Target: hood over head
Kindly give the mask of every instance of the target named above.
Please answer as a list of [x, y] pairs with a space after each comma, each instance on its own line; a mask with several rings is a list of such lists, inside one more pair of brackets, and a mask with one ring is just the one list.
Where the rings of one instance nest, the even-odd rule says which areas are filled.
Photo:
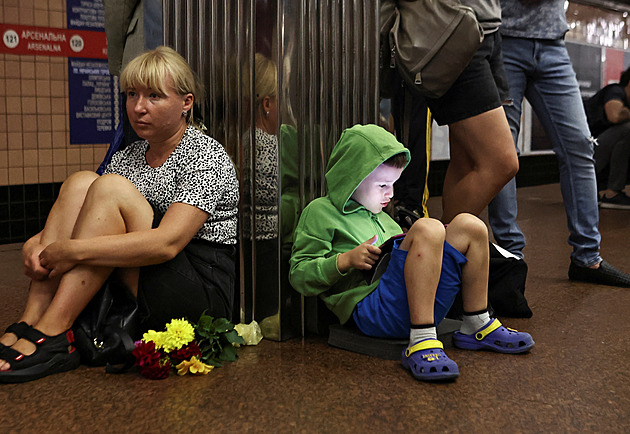
[[402, 153], [407, 155], [407, 165], [410, 160], [410, 153], [394, 136], [383, 128], [376, 125], [356, 125], [345, 130], [332, 151], [327, 167], [325, 176], [328, 188], [328, 196], [335, 207], [343, 212], [349, 211], [346, 206], [353, 193], [363, 180], [375, 169], [381, 164], [393, 156]]

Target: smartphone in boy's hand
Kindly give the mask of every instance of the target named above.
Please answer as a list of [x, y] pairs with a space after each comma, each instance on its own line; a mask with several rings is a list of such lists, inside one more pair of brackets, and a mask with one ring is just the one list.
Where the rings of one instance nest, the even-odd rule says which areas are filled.
[[379, 246], [381, 253], [377, 261], [370, 270], [363, 270], [364, 277], [367, 283], [370, 284], [374, 282], [380, 278], [386, 270], [394, 243], [395, 240], [403, 238], [406, 235], [403, 233], [391, 237], [386, 241]]

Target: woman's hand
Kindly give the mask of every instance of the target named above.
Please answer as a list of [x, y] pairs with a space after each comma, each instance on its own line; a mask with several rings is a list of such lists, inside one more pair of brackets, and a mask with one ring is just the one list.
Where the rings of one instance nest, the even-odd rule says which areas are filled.
[[42, 250], [39, 256], [39, 260], [42, 266], [49, 270], [49, 277], [51, 278], [62, 275], [74, 267], [77, 263], [72, 254], [71, 244], [72, 240], [63, 240], [52, 243]]
[[38, 281], [45, 280], [49, 275], [49, 270], [42, 265], [39, 258], [40, 253], [44, 250], [45, 246], [39, 243], [40, 234], [39, 234], [27, 240], [23, 246], [22, 251], [24, 274], [30, 278]]
[[345, 273], [352, 268], [363, 270], [367, 270], [371, 269], [378, 259], [381, 252], [379, 247], [372, 245], [378, 239], [376, 234], [372, 238], [364, 242], [350, 251], [338, 255], [337, 260], [337, 266], [340, 272]]

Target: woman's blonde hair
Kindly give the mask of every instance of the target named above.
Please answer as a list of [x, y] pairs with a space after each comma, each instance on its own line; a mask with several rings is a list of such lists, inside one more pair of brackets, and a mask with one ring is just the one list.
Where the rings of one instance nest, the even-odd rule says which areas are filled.
[[255, 90], [256, 94], [255, 105], [257, 111], [259, 111], [258, 115], [262, 115], [262, 102], [265, 97], [276, 97], [278, 92], [277, 81], [277, 68], [275, 62], [259, 53], [255, 53]]
[[[136, 87], [145, 86], [163, 94], [167, 94], [166, 79], [170, 76], [173, 82], [173, 86], [177, 94], [181, 96], [191, 93], [197, 104], [201, 104], [202, 87], [195, 73], [183, 57], [170, 47], [160, 46], [136, 57], [129, 62], [122, 72], [120, 78], [120, 84], [123, 91]], [[186, 119], [189, 124], [193, 118], [191, 109]]]

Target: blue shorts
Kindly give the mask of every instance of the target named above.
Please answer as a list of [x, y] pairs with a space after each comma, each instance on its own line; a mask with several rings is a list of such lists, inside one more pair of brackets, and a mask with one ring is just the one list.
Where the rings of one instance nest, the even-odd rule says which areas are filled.
[[[404, 277], [404, 266], [408, 252], [399, 248], [401, 241], [396, 239], [389, 264], [376, 289], [357, 304], [353, 312], [353, 318], [360, 330], [365, 334], [369, 336], [385, 338], [405, 338], [409, 336], [410, 325], [410, 318], [406, 287]], [[457, 294], [461, 288], [461, 281], [462, 267], [467, 261], [465, 256], [445, 241], [443, 252], [442, 270], [435, 298], [434, 313], [435, 325], [439, 324], [444, 318], [450, 309]]]

